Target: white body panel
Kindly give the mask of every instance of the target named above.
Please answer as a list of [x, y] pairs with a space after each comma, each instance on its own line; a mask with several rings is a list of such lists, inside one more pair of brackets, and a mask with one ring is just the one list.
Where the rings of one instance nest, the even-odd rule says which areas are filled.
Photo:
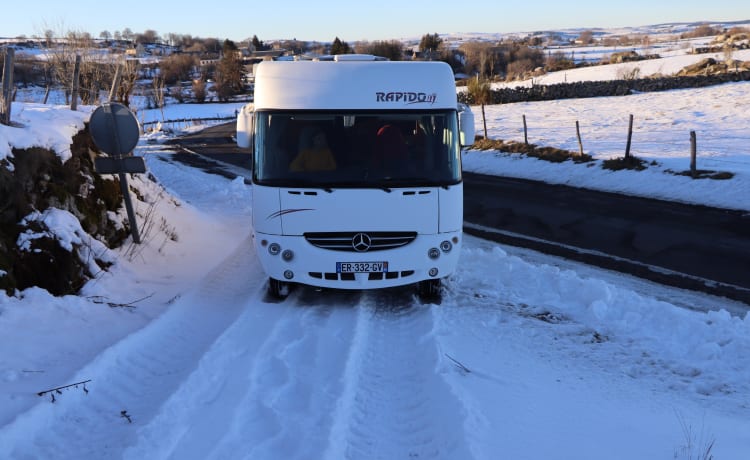
[[[406, 195], [413, 189], [395, 189], [388, 193], [381, 190], [360, 190], [336, 189], [329, 193], [321, 190], [291, 189], [257, 186], [253, 189], [255, 243], [258, 255], [264, 270], [270, 277], [283, 280], [285, 271], [291, 270], [295, 275], [292, 281], [315, 286], [343, 289], [366, 289], [392, 287], [434, 278], [427, 273], [432, 267], [438, 270], [436, 277], [445, 277], [454, 271], [460, 253], [463, 203], [462, 184], [447, 189], [418, 187], [424, 194]], [[374, 232], [378, 231], [394, 232], [403, 231], [417, 231], [416, 239], [407, 245], [396, 249], [361, 253], [350, 251], [334, 251], [313, 246], [301, 234], [312, 232]], [[337, 262], [386, 262], [394, 278], [371, 279], [367, 273], [357, 273], [350, 279], [326, 279], [326, 274], [331, 278], [336, 274]], [[273, 243], [279, 244], [281, 251], [291, 250], [295, 257], [290, 261], [284, 261], [280, 255], [269, 254], [268, 247]], [[430, 259], [427, 252], [432, 248], [438, 248], [443, 241], [451, 241], [453, 247], [450, 252], [440, 252], [438, 259]], [[437, 209], [441, 209], [442, 220], [436, 214]], [[265, 207], [265, 203], [276, 203]]]
[[339, 62], [294, 61], [288, 62], [263, 62], [258, 64], [254, 100], [255, 110], [279, 109], [320, 110], [333, 109], [337, 110], [446, 108], [455, 110], [457, 106], [455, 83], [451, 68], [443, 62], [369, 62], [353, 61]]

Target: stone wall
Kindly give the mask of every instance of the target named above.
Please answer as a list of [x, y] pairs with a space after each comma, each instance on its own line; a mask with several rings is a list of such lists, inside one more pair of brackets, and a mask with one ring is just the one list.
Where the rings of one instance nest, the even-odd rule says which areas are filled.
[[[750, 71], [742, 71], [713, 75], [679, 76], [625, 80], [593, 81], [524, 87], [496, 89], [491, 90], [491, 104], [501, 104], [518, 102], [539, 101], [573, 98], [580, 98], [627, 95], [638, 92], [648, 92], [703, 87], [731, 82], [750, 81]], [[459, 102], [474, 104], [473, 99], [466, 91], [458, 94]]]

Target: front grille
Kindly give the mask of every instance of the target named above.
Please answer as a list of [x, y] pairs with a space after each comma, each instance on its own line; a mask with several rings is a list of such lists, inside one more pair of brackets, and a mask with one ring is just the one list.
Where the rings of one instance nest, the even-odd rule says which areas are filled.
[[[315, 272], [308, 272], [310, 277], [318, 279], [324, 279], [330, 281], [356, 281], [355, 273]], [[377, 281], [405, 278], [414, 275], [415, 271], [413, 270], [402, 271], [379, 273], [372, 273], [368, 274], [368, 281]]]
[[[304, 236], [309, 243], [319, 248], [330, 250], [352, 252], [367, 252], [392, 249], [404, 246], [412, 242], [417, 236], [417, 232], [319, 232], [317, 233], [305, 233]], [[365, 234], [369, 239], [369, 248], [365, 251], [356, 251], [353, 243], [354, 237], [360, 234]]]

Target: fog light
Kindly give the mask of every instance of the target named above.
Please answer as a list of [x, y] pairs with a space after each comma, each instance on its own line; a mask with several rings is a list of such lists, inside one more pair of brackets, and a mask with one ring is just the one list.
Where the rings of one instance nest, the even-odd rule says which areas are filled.
[[443, 252], [447, 252], [446, 253], [451, 251], [453, 246], [451, 242], [447, 240], [446, 240], [440, 243], [440, 248]]
[[437, 259], [440, 255], [440, 253], [438, 249], [436, 248], [432, 248], [428, 250], [428, 257], [431, 259]]
[[279, 244], [277, 243], [271, 243], [268, 248], [269, 253], [272, 255], [278, 255], [281, 250], [281, 248]]
[[438, 274], [438, 268], [433, 267], [433, 268], [430, 269], [428, 273], [429, 273], [429, 276], [434, 277], [436, 277]]
[[294, 273], [290, 270], [285, 270], [283, 274], [285, 279], [289, 280], [293, 279], [294, 275]]
[[281, 256], [284, 261], [288, 262], [292, 260], [294, 256], [293, 251], [292, 251], [288, 249], [283, 251]]

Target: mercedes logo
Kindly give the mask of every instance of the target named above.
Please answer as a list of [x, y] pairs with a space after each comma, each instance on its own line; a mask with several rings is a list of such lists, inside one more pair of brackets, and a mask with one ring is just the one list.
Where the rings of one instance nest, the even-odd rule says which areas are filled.
[[369, 250], [371, 246], [371, 238], [367, 234], [363, 233], [357, 233], [352, 239], [352, 245], [353, 249], [357, 252], [365, 252]]

